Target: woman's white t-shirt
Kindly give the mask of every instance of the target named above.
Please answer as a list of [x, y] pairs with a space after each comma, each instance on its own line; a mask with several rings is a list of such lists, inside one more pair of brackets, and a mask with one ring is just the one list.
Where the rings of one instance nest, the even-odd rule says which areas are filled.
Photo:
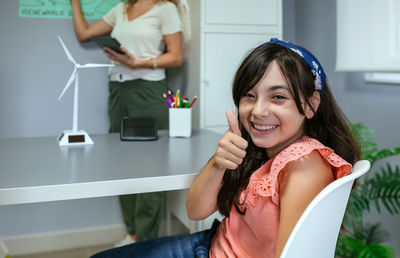
[[[125, 11], [125, 3], [118, 3], [112, 10], [102, 18], [105, 22], [113, 27], [111, 36], [115, 38], [136, 58], [142, 60], [148, 60], [159, 56], [163, 54], [165, 47], [165, 43], [163, 39], [163, 35], [173, 34], [182, 31], [182, 24], [176, 6], [170, 2], [167, 1], [158, 3], [151, 9], [142, 15], [130, 21], [129, 21]], [[137, 79], [143, 79], [153, 81], [161, 80], [165, 78], [165, 69], [161, 68], [153, 69], [142, 69], [144, 68], [134, 69], [115, 62], [115, 66], [110, 68], [109, 73], [111, 81], [123, 81]]]

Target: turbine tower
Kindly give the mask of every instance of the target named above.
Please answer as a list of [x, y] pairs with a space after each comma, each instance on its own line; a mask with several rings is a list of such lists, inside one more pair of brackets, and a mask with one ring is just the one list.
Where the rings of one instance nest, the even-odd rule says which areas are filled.
[[78, 100], [79, 78], [79, 73], [80, 69], [85, 68], [90, 68], [107, 67], [114, 66], [111, 64], [94, 64], [90, 63], [82, 65], [76, 62], [62, 40], [60, 36], [57, 36], [65, 52], [67, 57], [74, 65], [74, 69], [66, 85], [58, 98], [59, 102], [64, 94], [72, 84], [73, 81], [75, 81], [74, 96], [73, 111], [73, 115], [72, 130], [64, 130], [61, 134], [57, 139], [60, 146], [93, 144], [93, 142], [85, 130], [78, 130]]

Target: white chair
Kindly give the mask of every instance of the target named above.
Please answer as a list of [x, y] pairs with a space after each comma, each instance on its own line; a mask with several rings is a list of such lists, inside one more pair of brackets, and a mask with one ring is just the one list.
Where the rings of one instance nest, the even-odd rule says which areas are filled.
[[368, 171], [370, 167], [370, 162], [366, 160], [362, 160], [355, 163], [351, 174], [334, 181], [325, 188], [313, 199], [304, 212], [295, 226], [281, 254], [281, 258], [333, 258], [340, 229], [354, 180], [360, 177]]

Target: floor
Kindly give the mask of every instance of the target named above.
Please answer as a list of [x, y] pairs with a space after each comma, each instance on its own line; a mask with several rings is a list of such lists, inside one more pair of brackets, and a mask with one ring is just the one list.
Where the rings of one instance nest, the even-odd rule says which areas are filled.
[[[114, 243], [109, 243], [111, 244], [103, 245], [93, 246], [82, 248], [73, 249], [58, 251], [42, 253], [33, 254], [19, 255], [12, 255], [11, 258], [87, 258], [92, 255], [96, 253], [113, 247]], [[171, 225], [172, 225], [171, 229], [173, 235], [178, 234], [183, 234], [188, 233], [188, 229], [183, 225], [176, 219], [172, 218]], [[164, 236], [165, 234], [166, 225], [165, 221], [161, 221], [159, 236]]]

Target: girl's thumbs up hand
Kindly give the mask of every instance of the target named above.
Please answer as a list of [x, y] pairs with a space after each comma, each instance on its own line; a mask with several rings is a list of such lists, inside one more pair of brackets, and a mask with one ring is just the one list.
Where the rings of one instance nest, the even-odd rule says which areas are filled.
[[230, 131], [239, 136], [241, 136], [241, 133], [239, 128], [239, 124], [237, 118], [235, 114], [232, 110], [227, 110], [226, 113], [226, 118], [227, 118], [230, 130]]
[[226, 112], [227, 121], [228, 119], [229, 129], [220, 140], [218, 143], [217, 149], [214, 156], [215, 164], [218, 168], [230, 169], [232, 170], [237, 168], [243, 161], [243, 159], [246, 155], [246, 150], [248, 143], [245, 139], [241, 137], [241, 133], [239, 128], [239, 124], [237, 118], [235, 114], [231, 109]]

